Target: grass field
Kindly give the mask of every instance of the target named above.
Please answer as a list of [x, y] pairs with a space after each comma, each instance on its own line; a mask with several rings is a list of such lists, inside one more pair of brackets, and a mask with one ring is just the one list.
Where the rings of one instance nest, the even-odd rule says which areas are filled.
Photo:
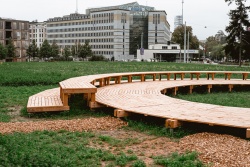
[[[156, 71], [207, 71], [250, 71], [250, 67], [225, 66], [197, 64], [157, 63], [141, 62], [47, 62], [43, 63], [37, 62], [32, 63], [6, 63], [0, 64], [0, 122], [9, 122], [12, 118], [9, 113], [14, 111], [12, 109], [18, 106], [22, 109], [20, 115], [24, 117], [32, 116], [38, 119], [65, 119], [91, 117], [98, 117], [109, 114], [104, 111], [96, 113], [90, 112], [88, 108], [83, 108], [81, 102], [76, 100], [70, 103], [75, 103], [69, 112], [54, 114], [43, 114], [27, 115], [25, 107], [29, 96], [47, 89], [57, 87], [59, 82], [68, 78], [85, 75], [121, 72]], [[132, 153], [122, 151], [122, 145], [123, 141], [107, 136], [99, 136], [93, 133], [77, 132], [51, 132], [46, 131], [42, 132], [35, 132], [28, 134], [16, 133], [9, 135], [0, 135], [0, 161], [2, 166], [101, 166], [101, 162], [105, 162], [105, 166], [133, 166], [142, 167], [146, 164]], [[249, 90], [246, 92], [239, 91], [230, 93], [220, 92], [216, 92], [209, 95], [201, 93], [195, 93], [192, 95], [179, 94], [178, 98], [208, 103], [231, 106], [235, 106], [240, 103], [239, 107], [246, 107], [250, 108], [249, 99]], [[197, 158], [197, 153], [193, 152], [182, 155], [175, 153], [169, 157], [164, 157], [160, 156], [154, 158], [156, 164], [164, 166], [170, 166], [180, 162], [179, 158], [185, 163], [185, 161], [192, 162], [191, 166], [204, 166]], [[164, 128], [146, 121], [137, 122], [132, 120], [126, 120], [131, 122], [127, 130], [135, 130], [157, 136], [170, 136], [169, 132]], [[89, 147], [90, 139], [98, 143], [108, 143], [111, 145], [115, 142], [120, 148], [119, 153], [115, 154], [102, 149]], [[179, 129], [174, 137], [179, 138], [191, 133], [183, 129]], [[52, 152], [58, 152], [53, 155]]]

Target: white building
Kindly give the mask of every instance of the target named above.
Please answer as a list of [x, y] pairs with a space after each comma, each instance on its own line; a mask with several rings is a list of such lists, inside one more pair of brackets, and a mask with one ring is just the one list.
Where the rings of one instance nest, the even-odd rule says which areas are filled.
[[165, 11], [157, 11], [152, 7], [140, 5], [136, 2], [116, 6], [112, 6], [100, 8], [95, 8], [87, 9], [85, 14], [76, 13], [61, 17], [52, 18], [47, 20], [47, 38], [50, 44], [54, 41], [62, 48], [66, 46], [71, 46], [79, 43], [83, 44], [88, 40], [95, 55], [102, 55], [109, 59], [113, 57], [117, 60], [129, 59], [134, 58], [137, 49], [142, 47], [147, 49], [149, 45], [157, 43], [167, 43], [170, 39], [170, 27], [166, 17], [167, 15]]
[[43, 43], [46, 38], [46, 22], [42, 22], [32, 21], [34, 22], [30, 22], [30, 42], [31, 44], [34, 39], [36, 43], [38, 48], [40, 48], [41, 47]]
[[187, 62], [194, 58], [195, 53], [197, 55], [199, 54], [199, 50], [187, 50], [185, 51], [180, 49], [180, 45], [178, 44], [173, 44], [167, 43], [169, 44], [160, 44], [150, 45], [148, 49], [138, 49], [137, 52], [137, 59], [140, 60], [152, 61], [177, 62], [184, 62], [184, 51], [186, 54]]
[[175, 15], [174, 22], [174, 27], [175, 29], [179, 26], [183, 25], [183, 19], [181, 15], [177, 15], [176, 17]]

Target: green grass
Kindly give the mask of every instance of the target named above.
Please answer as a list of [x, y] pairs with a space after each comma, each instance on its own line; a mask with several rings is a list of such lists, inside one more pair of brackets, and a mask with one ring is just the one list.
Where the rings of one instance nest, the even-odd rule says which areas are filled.
[[161, 157], [153, 157], [155, 161], [156, 164], [161, 165], [165, 167], [201, 167], [205, 166], [198, 158], [198, 154], [195, 152], [188, 152], [184, 154], [182, 154], [174, 153], [169, 156], [165, 157], [159, 156]]
[[101, 162], [106, 162], [106, 164], [112, 164], [116, 166], [125, 166], [128, 164], [139, 164], [137, 155], [128, 155], [122, 152], [117, 155], [112, 154], [111, 152], [99, 149], [95, 149], [89, 146], [90, 141], [100, 140], [99, 137], [92, 133], [78, 132], [68, 132], [64, 131], [56, 132], [42, 131], [44, 132], [34, 132], [29, 134], [17, 133], [6, 135], [0, 135], [0, 161], [2, 166], [87, 166], [101, 166]]
[[[159, 120], [159, 118], [156, 122], [152, 121], [144, 120], [136, 118], [125, 119], [128, 123], [128, 126], [123, 128], [127, 130], [132, 130], [145, 133], [149, 135], [152, 135], [162, 137], [168, 137], [178, 139], [191, 134], [193, 132], [185, 130], [181, 128], [176, 128], [173, 132], [169, 129], [164, 127], [164, 120]], [[158, 124], [155, 123], [158, 122]], [[150, 119], [152, 118], [147, 118]]]
[[250, 108], [250, 91], [246, 91], [244, 92], [223, 92], [205, 93], [201, 93], [203, 94], [198, 93], [194, 93], [190, 95], [188, 94], [179, 94], [175, 97], [181, 99], [190, 101], [203, 103], [219, 105], [226, 106], [237, 107]]
[[225, 71], [250, 71], [250, 67], [242, 67], [242, 68], [235, 66], [206, 65], [202, 64], [183, 64], [173, 63], [141, 62], [42, 62], [32, 62], [28, 63], [4, 63], [0, 65], [0, 86], [20, 86], [27, 85], [25, 86], [36, 85], [55, 85], [59, 82], [66, 79], [73, 77], [94, 74], [114, 73], [119, 72], [127, 72], [150, 71], [177, 71], [181, 70], [190, 71], [204, 71], [208, 70]]
[[[96, 112], [92, 112], [87, 108], [84, 107], [84, 102], [81, 96], [76, 96], [69, 101], [72, 109], [68, 112], [33, 114], [27, 114], [25, 107], [29, 96], [47, 89], [58, 87], [58, 82], [73, 77], [96, 74], [123, 72], [154, 71], [177, 71], [181, 70], [186, 71], [217, 71], [250, 71], [250, 67], [223, 66], [215, 65], [164, 63], [130, 62], [45, 62], [43, 63], [36, 62], [32, 63], [4, 63], [0, 65], [0, 122], [9, 122], [11, 118], [8, 114], [11, 107], [19, 106], [23, 107], [21, 115], [39, 119], [41, 118], [52, 119], [66, 119], [103, 116], [111, 113], [104, 111]], [[136, 144], [141, 141], [135, 137], [122, 140], [103, 135], [97, 135], [92, 133], [72, 132], [51, 132], [45, 131], [43, 132], [35, 132], [27, 134], [19, 133], [4, 135], [0, 135], [0, 161], [2, 166], [101, 166], [101, 162], [105, 162], [106, 166], [122, 166], [145, 167], [145, 163], [133, 154], [131, 150], [126, 154], [121, 151], [117, 156], [106, 150], [89, 147], [90, 140], [100, 144], [104, 143], [114, 147], [121, 149], [125, 146]], [[151, 122], [135, 119], [127, 120], [130, 125], [124, 129], [129, 130], [135, 130], [139, 132], [143, 132], [150, 135], [171, 137], [172, 138], [180, 138], [191, 133], [179, 128], [172, 133], [161, 124], [155, 124]], [[186, 159], [184, 164], [200, 164], [195, 153], [189, 153], [182, 155], [173, 154], [172, 157], [157, 157], [155, 162], [164, 166], [166, 159], [171, 159], [171, 164], [178, 164], [182, 162]], [[235, 95], [242, 97], [238, 100], [232, 100], [238, 103], [247, 103], [249, 96], [249, 92], [240, 92]], [[205, 99], [206, 104], [209, 98], [215, 99], [215, 97], [204, 96], [197, 99]], [[179, 95], [180, 99], [185, 95]], [[223, 100], [213, 100], [216, 101], [225, 101]], [[224, 93], [218, 96], [226, 95]], [[193, 95], [184, 97], [192, 97]], [[230, 93], [228, 96], [235, 93]]]

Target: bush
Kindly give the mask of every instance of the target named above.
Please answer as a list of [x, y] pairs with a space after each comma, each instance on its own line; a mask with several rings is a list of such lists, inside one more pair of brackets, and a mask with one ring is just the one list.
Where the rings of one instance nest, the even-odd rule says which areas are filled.
[[105, 57], [101, 55], [99, 56], [94, 55], [88, 60], [91, 61], [106, 61], [106, 58]]

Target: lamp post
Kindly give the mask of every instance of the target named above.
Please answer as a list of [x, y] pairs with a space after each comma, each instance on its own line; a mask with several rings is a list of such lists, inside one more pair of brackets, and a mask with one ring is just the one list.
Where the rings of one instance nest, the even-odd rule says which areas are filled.
[[186, 23], [185, 21], [184, 30], [184, 63], [186, 63]]

